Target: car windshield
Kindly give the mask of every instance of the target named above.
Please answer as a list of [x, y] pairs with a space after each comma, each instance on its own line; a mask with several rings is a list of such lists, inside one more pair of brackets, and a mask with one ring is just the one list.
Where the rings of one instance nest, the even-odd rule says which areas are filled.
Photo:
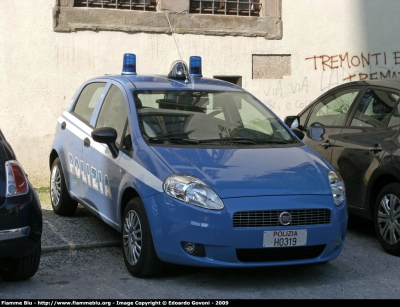
[[262, 145], [267, 144], [287, 144], [297, 142], [282, 124], [258, 101], [248, 93], [240, 92], [179, 91], [172, 91], [134, 91], [141, 131], [148, 143], [156, 143], [205, 144], [209, 143], [220, 144]]

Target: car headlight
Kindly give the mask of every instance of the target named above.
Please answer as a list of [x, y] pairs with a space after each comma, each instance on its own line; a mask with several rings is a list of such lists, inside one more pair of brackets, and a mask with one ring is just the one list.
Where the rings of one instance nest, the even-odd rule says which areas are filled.
[[217, 194], [205, 183], [199, 179], [193, 176], [189, 175], [177, 175], [175, 174], [168, 177], [165, 181], [163, 187], [165, 192], [170, 196], [185, 202], [204, 208], [214, 210], [221, 210], [224, 208], [224, 204]]
[[338, 206], [342, 204], [345, 200], [346, 199], [345, 194], [345, 187], [344, 182], [340, 175], [337, 172], [331, 171], [328, 172], [328, 177], [335, 205]]

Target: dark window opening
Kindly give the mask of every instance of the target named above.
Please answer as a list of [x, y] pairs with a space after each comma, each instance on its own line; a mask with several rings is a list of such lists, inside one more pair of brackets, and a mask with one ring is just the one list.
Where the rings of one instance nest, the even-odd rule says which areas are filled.
[[229, 82], [234, 84], [240, 87], [242, 87], [242, 76], [231, 76], [215, 75], [213, 78]]

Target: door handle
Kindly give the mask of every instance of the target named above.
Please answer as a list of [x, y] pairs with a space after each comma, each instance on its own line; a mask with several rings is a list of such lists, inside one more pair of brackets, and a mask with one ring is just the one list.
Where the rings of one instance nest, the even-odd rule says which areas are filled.
[[369, 149], [369, 151], [373, 154], [375, 154], [382, 151], [383, 149], [380, 144], [376, 144], [372, 145]]
[[90, 142], [89, 138], [86, 137], [84, 140], [84, 146], [86, 147], [90, 147]]
[[327, 140], [323, 142], [322, 141], [321, 146], [325, 148], [325, 149], [333, 146], [333, 143], [329, 140]]

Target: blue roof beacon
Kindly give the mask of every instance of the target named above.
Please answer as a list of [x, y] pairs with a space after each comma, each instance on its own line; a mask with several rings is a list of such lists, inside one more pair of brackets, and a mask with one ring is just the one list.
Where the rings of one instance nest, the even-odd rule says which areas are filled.
[[149, 277], [158, 273], [164, 262], [203, 267], [222, 267], [233, 268], [277, 266], [328, 262], [338, 257], [344, 246], [348, 218], [344, 184], [339, 174], [320, 156], [301, 142], [302, 133], [289, 128], [258, 99], [243, 89], [231, 83], [202, 76], [202, 61], [200, 56], [190, 57], [189, 66], [181, 60], [176, 61], [167, 75], [141, 75], [136, 73], [136, 55], [125, 53], [122, 75], [107, 75], [91, 79], [83, 83], [74, 96], [70, 106], [59, 118], [49, 158], [52, 208], [56, 213], [64, 216], [73, 215], [79, 203], [112, 227], [120, 231], [124, 261], [130, 273], [138, 277]]

